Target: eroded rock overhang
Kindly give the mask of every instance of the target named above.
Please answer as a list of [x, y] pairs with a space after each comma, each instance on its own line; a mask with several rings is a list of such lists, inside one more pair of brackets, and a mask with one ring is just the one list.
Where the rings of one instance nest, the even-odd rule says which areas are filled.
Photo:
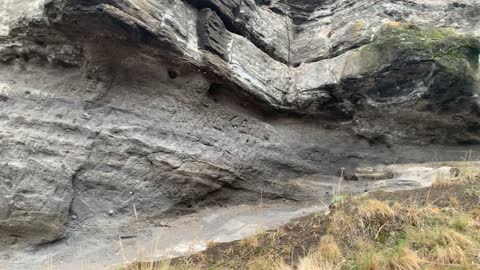
[[[407, 8], [403, 3], [383, 1], [373, 4], [367, 1], [324, 1], [320, 3], [309, 1], [217, 1], [211, 0], [193, 1], [127, 1], [96, 1], [52, 0], [46, 2], [43, 8], [47, 25], [56, 29], [77, 42], [99, 44], [98, 39], [127, 46], [134, 44], [142, 48], [144, 53], [165, 58], [170, 61], [203, 70], [225, 84], [230, 84], [258, 100], [266, 107], [300, 113], [329, 113], [334, 116], [351, 118], [356, 105], [363, 104], [373, 105], [378, 104], [401, 103], [433, 93], [438, 85], [432, 85], [432, 80], [443, 80], [435, 76], [441, 68], [449, 69], [449, 80], [468, 82], [461, 90], [467, 95], [474, 95], [474, 90], [469, 81], [478, 80], [478, 51], [480, 46], [475, 38], [478, 33], [478, 22], [473, 19], [478, 9], [478, 4], [470, 3], [456, 5], [418, 0]], [[380, 97], [369, 95], [370, 90], [379, 86], [372, 85], [372, 79], [385, 88], [401, 88], [397, 91], [380, 91]], [[465, 66], [455, 62], [457, 70], [452, 70], [452, 62], [442, 61], [452, 54], [456, 61], [466, 61]], [[391, 43], [398, 44], [398, 48], [384, 44], [385, 48], [378, 47], [389, 38]], [[435, 27], [452, 27], [452, 23], [461, 34], [452, 28], [450, 33]], [[118, 59], [125, 56], [112, 51], [112, 58]], [[385, 75], [393, 72], [394, 79], [387, 80]], [[421, 74], [410, 80], [410, 72]], [[450, 92], [458, 91], [457, 87], [451, 87]], [[431, 48], [421, 48], [417, 46], [431, 46]], [[36, 34], [41, 43], [41, 34]], [[411, 40], [402, 40], [404, 35]], [[379, 102], [379, 98], [390, 102]], [[448, 9], [448, 16], [443, 16]]]
[[321, 187], [343, 167], [348, 171], [359, 165], [433, 161], [439, 151], [453, 151], [445, 158], [462, 159], [465, 149], [478, 148], [480, 137], [478, 97], [478, 3], [465, 0], [452, 5], [444, 1], [306, 1], [182, 1], [178, 0], [64, 1], [3, 1], [4, 22], [0, 48], [1, 74], [0, 97], [1, 177], [5, 181], [0, 192], [0, 225], [8, 243], [25, 240], [41, 244], [61, 238], [68, 229], [102, 217], [112, 209], [120, 216], [128, 214], [133, 203], [159, 216], [168, 211], [180, 211], [207, 200], [259, 198], [258, 193], [273, 198], [304, 199], [309, 185], [297, 185], [295, 180], [311, 175], [320, 175], [315, 183]]

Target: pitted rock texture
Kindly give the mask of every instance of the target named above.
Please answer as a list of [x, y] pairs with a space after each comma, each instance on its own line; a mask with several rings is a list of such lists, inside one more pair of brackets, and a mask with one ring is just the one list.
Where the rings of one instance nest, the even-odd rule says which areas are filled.
[[347, 175], [359, 166], [465, 159], [465, 149], [477, 159], [480, 146], [479, 20], [480, 4], [476, 1], [412, 0], [408, 1], [332, 0], [260, 0], [156, 0], [73, 0], [21, 1], [0, 0], [0, 129], [0, 234], [6, 245], [41, 244], [67, 237], [69, 232], [110, 214], [119, 216], [130, 215], [134, 204], [138, 209], [148, 209], [152, 217], [175, 212], [184, 212], [209, 203], [251, 201], [261, 198], [303, 200], [314, 197], [306, 186], [295, 184], [296, 179], [315, 175], [330, 179], [342, 170]]

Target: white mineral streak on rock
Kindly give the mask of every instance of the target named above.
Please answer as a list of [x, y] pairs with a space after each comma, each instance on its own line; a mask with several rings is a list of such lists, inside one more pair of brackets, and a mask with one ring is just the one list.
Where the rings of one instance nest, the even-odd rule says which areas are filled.
[[35, 17], [41, 15], [42, 11], [42, 7], [44, 0], [0, 0], [0, 36], [4, 36], [8, 34], [11, 25], [15, 23], [19, 19], [24, 17], [29, 18]]

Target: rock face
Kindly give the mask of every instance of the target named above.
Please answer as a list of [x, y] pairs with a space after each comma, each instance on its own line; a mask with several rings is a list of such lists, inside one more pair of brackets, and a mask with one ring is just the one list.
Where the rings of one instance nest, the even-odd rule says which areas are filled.
[[38, 1], [0, 0], [0, 176], [0, 236], [6, 245], [41, 244], [67, 236], [72, 219], [81, 226], [113, 211], [113, 215], [129, 215], [133, 205], [156, 216], [221, 201], [235, 202], [269, 198], [305, 199], [305, 192], [292, 187], [292, 180], [311, 175], [334, 176], [343, 166], [346, 173], [358, 166], [463, 159], [468, 149], [471, 158], [478, 158], [480, 139], [480, 77], [479, 64], [480, 42], [480, 4], [474, 0], [445, 1], [437, 0], [384, 1], [358, 0], [156, 0], [56, 0]]

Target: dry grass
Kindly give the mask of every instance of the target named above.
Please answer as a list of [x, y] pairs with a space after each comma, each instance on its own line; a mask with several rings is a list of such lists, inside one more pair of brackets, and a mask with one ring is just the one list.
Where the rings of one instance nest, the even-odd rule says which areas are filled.
[[465, 232], [471, 226], [472, 222], [472, 218], [468, 215], [463, 214], [459, 214], [459, 215], [453, 218], [451, 222], [451, 227], [458, 231]]
[[372, 251], [365, 251], [367, 252], [359, 253], [355, 254], [354, 261], [354, 267], [358, 269], [359, 270], [379, 270], [383, 269], [384, 263], [382, 254]]
[[358, 214], [365, 222], [369, 222], [380, 219], [381, 220], [387, 220], [393, 218], [395, 213], [390, 206], [386, 203], [375, 199], [366, 200], [360, 204], [358, 210]]
[[344, 259], [340, 248], [333, 237], [329, 235], [325, 235], [320, 241], [319, 246], [309, 252], [308, 255], [300, 259], [298, 266], [298, 270], [328, 270], [341, 269]]
[[414, 270], [421, 269], [422, 261], [417, 255], [415, 252], [408, 248], [402, 248], [400, 251], [392, 255], [388, 262], [388, 268], [394, 270]]
[[[332, 210], [327, 216], [320, 214], [314, 218], [318, 223], [309, 223], [305, 220], [296, 222], [292, 230], [287, 226], [275, 231], [261, 233], [232, 244], [208, 243], [210, 250], [188, 258], [158, 263], [152, 268], [150, 264], [140, 268], [130, 268], [134, 270], [161, 270], [197, 269], [220, 270], [232, 269], [265, 270], [413, 270], [427, 269], [432, 270], [451, 269], [480, 270], [480, 207], [470, 203], [470, 208], [465, 208], [465, 203], [477, 198], [471, 194], [476, 186], [462, 189], [462, 185], [454, 186], [449, 185], [442, 197], [436, 196], [435, 201], [442, 200], [436, 204], [430, 201], [430, 190], [425, 191], [427, 199], [415, 200], [400, 199], [395, 202], [365, 197], [355, 197], [343, 196], [332, 205]], [[469, 201], [464, 201], [467, 196]]]
[[340, 248], [336, 242], [333, 236], [329, 235], [325, 235], [327, 236], [322, 237], [317, 251], [316, 252], [325, 260], [329, 262], [337, 265], [341, 264], [344, 259]]
[[373, 199], [367, 199], [360, 201], [345, 202], [333, 213], [328, 231], [341, 245], [342, 252], [346, 258], [349, 269], [370, 270], [380, 269], [407, 270], [434, 268], [440, 265], [451, 267], [461, 267], [461, 269], [480, 269], [478, 258], [480, 247], [480, 223], [476, 222], [480, 210], [464, 211], [451, 206], [459, 207], [459, 202], [449, 198], [450, 206], [441, 208], [431, 206], [427, 204], [405, 204], [397, 203], [393, 204]]
[[216, 247], [218, 244], [217, 242], [213, 241], [208, 241], [207, 244], [207, 248], [211, 249]]
[[480, 165], [476, 162], [474, 163], [468, 162], [462, 164], [452, 168], [450, 175], [439, 174], [436, 178], [433, 184], [436, 186], [463, 185], [468, 184], [477, 181], [480, 177]]
[[449, 201], [450, 201], [450, 205], [454, 208], [458, 207], [460, 203], [459, 204], [459, 200], [456, 197], [452, 196], [450, 196]]
[[333, 270], [340, 269], [341, 266], [339, 266], [327, 261], [323, 258], [317, 254], [312, 254], [305, 257], [301, 259], [298, 266], [298, 270]]
[[439, 246], [442, 247], [454, 246], [458, 246], [464, 249], [471, 247], [473, 243], [467, 236], [454, 230], [447, 227], [427, 227], [425, 228], [420, 228], [419, 230], [410, 232], [409, 237], [414, 245], [424, 248], [428, 250], [431, 250]]
[[249, 270], [292, 270], [292, 267], [291, 267], [285, 263], [282, 259], [271, 257], [259, 257], [250, 261], [245, 267]]
[[471, 216], [473, 221], [473, 223], [474, 221], [477, 226], [480, 226], [480, 207], [476, 207], [478, 208], [475, 208], [469, 211], [470, 218]]
[[258, 247], [259, 245], [259, 235], [254, 235], [249, 237], [248, 237], [242, 240], [242, 244], [245, 248], [254, 249]]
[[463, 248], [459, 246], [455, 245], [454, 245], [443, 247], [437, 246], [435, 249], [432, 254], [431, 259], [434, 264], [443, 265], [457, 264], [464, 265], [467, 263], [467, 258], [466, 256]]
[[[281, 243], [274, 236], [287, 234], [279, 231], [252, 236], [240, 242], [241, 256], [236, 259], [232, 258], [219, 264], [208, 264], [206, 259], [193, 262], [185, 260], [172, 263], [168, 261], [152, 264], [139, 265], [128, 269], [135, 270], [225, 269], [272, 270], [338, 270], [345, 269], [368, 270], [409, 270], [432, 269], [480, 269], [480, 228], [469, 213], [476, 213], [476, 210], [465, 213], [452, 209], [440, 209], [416, 206], [392, 205], [381, 201], [368, 199], [344, 204], [343, 208], [337, 208], [329, 218], [332, 224], [344, 226], [329, 230], [307, 254], [298, 258], [294, 264], [287, 264], [285, 257], [280, 254], [275, 246]], [[219, 249], [218, 244], [210, 244], [210, 248]], [[242, 264], [239, 260], [247, 260]]]

